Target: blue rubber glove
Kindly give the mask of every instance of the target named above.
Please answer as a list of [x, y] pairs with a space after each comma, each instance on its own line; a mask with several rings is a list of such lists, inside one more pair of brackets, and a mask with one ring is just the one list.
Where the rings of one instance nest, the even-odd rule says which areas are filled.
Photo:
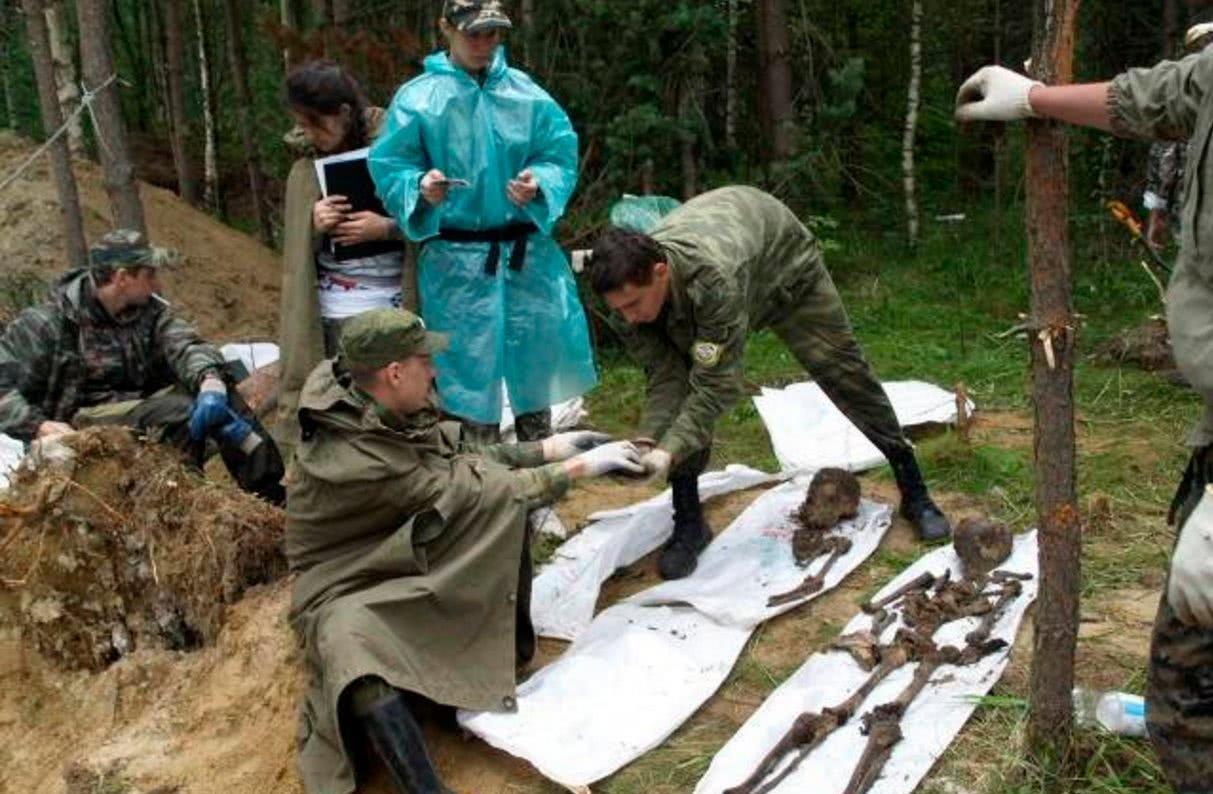
[[226, 412], [226, 423], [219, 428], [217, 435], [221, 443], [226, 446], [241, 447], [253, 432], [253, 428], [251, 424], [237, 413], [228, 408]]
[[190, 437], [195, 442], [202, 441], [213, 428], [228, 419], [228, 400], [226, 387], [219, 378], [209, 377], [204, 379], [194, 403], [188, 425]]

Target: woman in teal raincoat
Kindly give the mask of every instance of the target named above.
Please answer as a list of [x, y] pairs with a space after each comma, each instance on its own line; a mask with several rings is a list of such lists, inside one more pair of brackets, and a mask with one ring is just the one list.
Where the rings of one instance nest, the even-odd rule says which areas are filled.
[[501, 384], [504, 379], [521, 440], [547, 435], [551, 406], [584, 393], [597, 383], [586, 319], [566, 257], [550, 235], [576, 185], [578, 139], [564, 110], [526, 74], [507, 65], [499, 35], [511, 23], [495, 0], [446, 0], [440, 25], [450, 47], [425, 59], [425, 72], [399, 88], [369, 159], [371, 172], [384, 205], [411, 239], [424, 242], [417, 269], [421, 313], [429, 329], [450, 335], [450, 349], [438, 359], [438, 388], [445, 411], [463, 420], [477, 435], [495, 434], [502, 412]]

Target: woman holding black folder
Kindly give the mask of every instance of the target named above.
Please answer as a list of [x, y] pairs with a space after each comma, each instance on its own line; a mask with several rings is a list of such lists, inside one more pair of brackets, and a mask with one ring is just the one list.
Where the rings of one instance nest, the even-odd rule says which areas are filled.
[[[286, 102], [296, 125], [285, 138], [287, 145], [300, 153], [288, 176], [284, 206], [284, 241], [280, 339], [282, 372], [278, 420], [275, 433], [284, 458], [289, 461], [300, 432], [295, 415], [299, 393], [308, 374], [322, 359], [334, 356], [341, 326], [349, 318], [369, 309], [396, 306], [415, 307], [413, 270], [400, 229], [375, 198], [365, 163], [365, 151], [380, 129], [384, 110], [370, 106], [358, 82], [342, 67], [330, 61], [313, 61], [295, 68], [286, 80]], [[360, 166], [365, 176], [366, 195], [344, 195], [321, 185], [327, 162], [339, 163], [326, 172], [344, 175], [344, 185], [357, 186], [356, 172]]]
[[369, 164], [380, 198], [410, 239], [420, 242], [418, 285], [420, 311], [429, 329], [449, 335], [450, 349], [436, 358], [438, 389], [444, 410], [464, 421], [464, 436], [493, 441], [503, 412], [502, 383], [508, 392], [520, 441], [542, 437], [550, 432], [550, 406], [586, 393], [597, 383], [585, 315], [567, 259], [551, 236], [577, 181], [577, 136], [563, 108], [525, 73], [508, 65], [500, 36], [511, 24], [498, 0], [446, 0], [439, 23], [449, 49], [426, 57], [423, 73], [400, 88], [389, 107], [382, 134], [371, 147]]

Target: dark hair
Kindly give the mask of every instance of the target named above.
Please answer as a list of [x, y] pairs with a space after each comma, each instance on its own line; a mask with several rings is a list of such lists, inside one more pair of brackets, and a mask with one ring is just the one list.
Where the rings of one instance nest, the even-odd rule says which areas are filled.
[[592, 289], [599, 294], [604, 294], [621, 288], [628, 283], [640, 286], [648, 285], [653, 279], [653, 265], [664, 260], [666, 256], [656, 241], [646, 234], [619, 227], [609, 227], [595, 243], [590, 257], [589, 274]]
[[322, 116], [340, 115], [343, 106], [348, 106], [350, 114], [350, 124], [338, 151], [347, 151], [368, 146], [369, 134], [365, 117], [368, 101], [362, 88], [356, 79], [341, 66], [331, 60], [313, 60], [297, 66], [288, 75], [286, 81], [286, 103], [295, 111], [315, 122]]

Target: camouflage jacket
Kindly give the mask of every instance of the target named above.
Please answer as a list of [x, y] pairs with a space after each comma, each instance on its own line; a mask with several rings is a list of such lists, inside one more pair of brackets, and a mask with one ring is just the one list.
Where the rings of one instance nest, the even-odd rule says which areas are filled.
[[1185, 189], [1181, 209], [1180, 252], [1167, 294], [1167, 321], [1177, 365], [1196, 391], [1204, 397], [1207, 414], [1188, 440], [1194, 446], [1213, 444], [1213, 210], [1202, 195], [1213, 188], [1213, 157], [1208, 155], [1213, 139], [1213, 48], [1177, 61], [1164, 61], [1149, 69], [1132, 69], [1115, 77], [1108, 92], [1108, 107], [1115, 133], [1137, 137], [1189, 141], [1184, 174]]
[[649, 386], [640, 434], [654, 439], [678, 462], [710, 445], [716, 420], [739, 401], [743, 393], [744, 348], [748, 330], [766, 327], [824, 272], [819, 243], [793, 212], [771, 195], [750, 187], [734, 186], [711, 191], [692, 199], [663, 218], [650, 233], [666, 253], [672, 277], [669, 299], [657, 321], [633, 327], [616, 325], [631, 352], [645, 369]]
[[22, 440], [31, 440], [43, 420], [69, 422], [80, 408], [145, 397], [167, 386], [178, 384], [193, 392], [204, 374], [223, 367], [223, 357], [215, 347], [201, 339], [194, 329], [156, 301], [125, 312], [120, 318], [111, 317], [96, 299], [88, 272], [77, 270], [64, 275], [45, 304], [25, 309], [8, 325], [0, 339], [0, 431]]
[[1165, 210], [1168, 222], [1174, 235], [1178, 235], [1180, 227], [1180, 211], [1183, 201], [1183, 174], [1185, 167], [1186, 141], [1157, 141], [1150, 147], [1148, 163], [1146, 186], [1147, 209], [1151, 210], [1156, 209]]

